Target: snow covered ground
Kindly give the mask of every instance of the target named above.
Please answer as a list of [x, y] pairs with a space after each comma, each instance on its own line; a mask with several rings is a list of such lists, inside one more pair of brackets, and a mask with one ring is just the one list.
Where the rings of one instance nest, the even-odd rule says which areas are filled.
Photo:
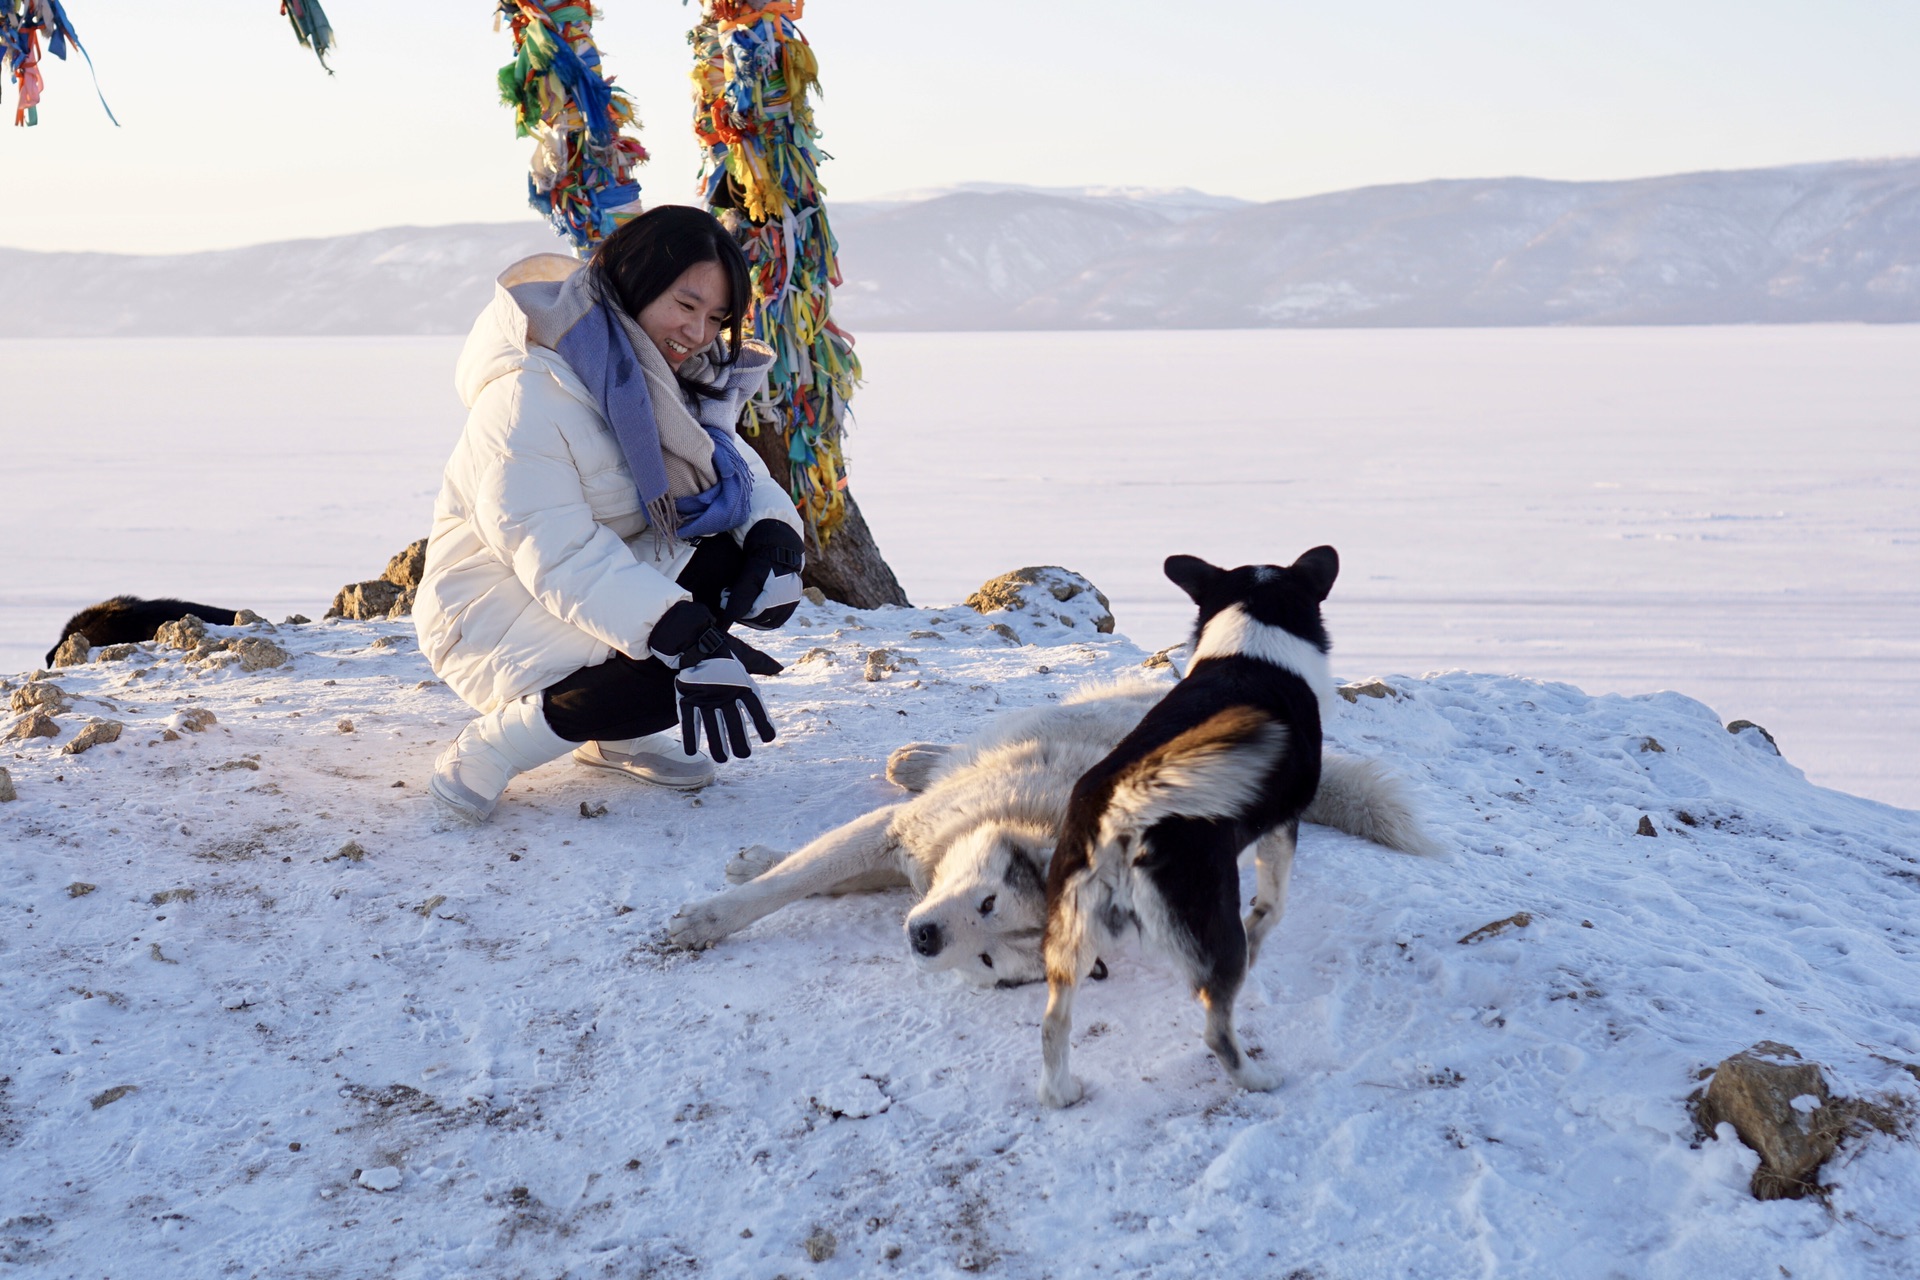
[[[1121, 629], [1151, 650], [1180, 638], [1185, 605], [1157, 565], [1182, 550], [1230, 563], [1285, 557], [1331, 541], [1346, 563], [1332, 606], [1337, 656], [1348, 671], [1469, 669], [1569, 681], [1593, 693], [1677, 690], [1767, 727], [1815, 782], [1912, 808], [1920, 800], [1920, 325], [1738, 328], [1047, 334], [868, 334], [859, 345], [869, 373], [851, 446], [856, 493], [913, 600], [957, 602], [987, 577], [1024, 564], [1059, 562], [1086, 574], [1112, 597]], [[448, 388], [455, 340], [432, 338], [1, 341], [0, 541], [11, 553], [0, 587], [0, 672], [37, 662], [74, 609], [123, 591], [317, 617], [339, 584], [376, 574], [392, 552], [422, 534], [461, 413]]]
[[[20, 796], [0, 813], [0, 1260], [30, 1276], [1173, 1275], [1205, 1266], [1270, 1276], [1908, 1277], [1920, 1272], [1920, 1144], [1877, 1134], [1842, 1148], [1824, 1201], [1753, 1202], [1745, 1147], [1695, 1136], [1685, 1101], [1701, 1069], [1764, 1038], [1825, 1064], [1837, 1093], [1920, 1105], [1920, 814], [1828, 788], [1836, 783], [1914, 805], [1919, 331], [1829, 330], [892, 336], [869, 339], [855, 489], [922, 609], [809, 608], [768, 646], [792, 666], [765, 686], [782, 736], [692, 798], [555, 763], [522, 780], [486, 829], [444, 829], [421, 790], [432, 757], [468, 714], [423, 665], [406, 623], [279, 625], [287, 667], [210, 669], [163, 650], [53, 673], [74, 700], [56, 738], [15, 741], [0, 756]], [[748, 843], [790, 847], [899, 794], [879, 775], [891, 746], [959, 737], [993, 714], [1131, 672], [1185, 622], [1156, 565], [1172, 550], [1223, 560], [1286, 558], [1320, 540], [1340, 546], [1345, 569], [1328, 607], [1341, 677], [1385, 676], [1395, 695], [1337, 706], [1331, 738], [1409, 776], [1449, 857], [1420, 860], [1308, 828], [1288, 913], [1242, 998], [1244, 1034], [1288, 1079], [1274, 1095], [1233, 1093], [1198, 1040], [1199, 1013], [1154, 957], [1125, 954], [1078, 1008], [1075, 1062], [1091, 1097], [1063, 1114], [1032, 1102], [1042, 990], [975, 992], [914, 973], [900, 931], [905, 894], [804, 902], [697, 956], [664, 947], [664, 922]], [[0, 343], [5, 385], [0, 671], [30, 668], [71, 609], [120, 590], [309, 614], [420, 531], [458, 418], [445, 339]], [[953, 602], [994, 572], [1045, 561], [1076, 567], [1112, 594], [1125, 638], [1014, 623], [1029, 644], [1010, 645]], [[880, 684], [863, 680], [863, 655], [882, 646], [917, 660]], [[62, 754], [93, 718], [125, 724], [118, 742]], [[1786, 753], [1722, 726], [1736, 716], [1767, 723]], [[1472, 931], [1520, 912], [1532, 923], [1466, 944]]]
[[[1836, 1092], [1912, 1108], [1920, 1096], [1920, 815], [1811, 786], [1753, 730], [1729, 735], [1711, 709], [1677, 694], [1591, 698], [1569, 686], [1487, 675], [1389, 676], [1394, 695], [1338, 704], [1331, 737], [1410, 776], [1448, 858], [1417, 859], [1307, 828], [1289, 912], [1242, 998], [1244, 1034], [1288, 1079], [1273, 1095], [1235, 1093], [1199, 1042], [1199, 1014], [1166, 966], [1135, 952], [1081, 998], [1075, 1062], [1091, 1097], [1059, 1114], [1033, 1102], [1042, 987], [981, 993], [914, 973], [900, 928], [906, 894], [802, 902], [704, 954], [667, 949], [663, 925], [678, 903], [719, 889], [723, 862], [749, 842], [789, 847], [898, 794], [878, 774], [890, 746], [964, 734], [997, 709], [1039, 704], [1091, 679], [1137, 672], [1144, 652], [1125, 638], [1014, 626], [1041, 646], [1008, 644], [966, 610], [806, 610], [770, 647], [793, 667], [766, 687], [782, 735], [696, 797], [647, 789], [560, 761], [523, 779], [486, 829], [444, 828], [420, 784], [465, 710], [426, 670], [405, 623], [279, 626], [291, 664], [250, 674], [159, 650], [55, 673], [75, 701], [58, 740], [27, 742], [7, 761], [21, 798], [0, 806], [0, 1054], [0, 1257], [23, 1275], [62, 1277], [1163, 1275], [1676, 1277], [1910, 1277], [1920, 1265], [1920, 1145], [1878, 1134], [1850, 1143], [1827, 1171], [1828, 1201], [1754, 1202], [1745, 1188], [1756, 1158], [1731, 1138], [1698, 1142], [1685, 1101], [1701, 1069], [1762, 1038], [1787, 1041], [1827, 1067]], [[88, 718], [123, 722], [117, 743], [59, 755]], [[861, 675], [874, 646], [916, 659], [882, 684]], [[1468, 944], [1469, 933], [1524, 910], [1532, 922]]]

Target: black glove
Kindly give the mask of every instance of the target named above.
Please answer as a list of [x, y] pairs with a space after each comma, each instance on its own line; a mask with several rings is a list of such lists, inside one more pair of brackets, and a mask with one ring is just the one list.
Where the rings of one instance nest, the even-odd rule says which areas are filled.
[[781, 520], [769, 518], [752, 525], [743, 542], [744, 566], [735, 583], [721, 594], [722, 615], [726, 622], [763, 630], [780, 627], [790, 618], [802, 597], [800, 573], [804, 565], [804, 545], [800, 535]]
[[719, 764], [729, 760], [728, 749], [739, 758], [748, 758], [752, 752], [741, 710], [750, 715], [762, 742], [771, 742], [777, 736], [751, 677], [737, 659], [729, 656], [708, 658], [681, 670], [674, 681], [679, 700], [684, 751], [692, 755], [698, 748], [703, 727], [709, 755]]
[[674, 603], [657, 621], [648, 638], [648, 648], [652, 655], [670, 669], [678, 670], [717, 655], [728, 655], [730, 650], [724, 628], [707, 607], [691, 599]]

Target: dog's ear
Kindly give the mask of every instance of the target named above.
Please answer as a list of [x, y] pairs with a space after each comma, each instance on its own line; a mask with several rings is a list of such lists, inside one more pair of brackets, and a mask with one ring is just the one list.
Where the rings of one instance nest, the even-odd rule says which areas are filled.
[[1205, 593], [1224, 575], [1225, 571], [1197, 557], [1186, 555], [1176, 555], [1167, 558], [1163, 567], [1165, 575], [1185, 592], [1196, 604], [1200, 604]]
[[1303, 553], [1290, 568], [1301, 576], [1318, 601], [1324, 601], [1330, 592], [1339, 571], [1339, 556], [1332, 546], [1321, 545]]

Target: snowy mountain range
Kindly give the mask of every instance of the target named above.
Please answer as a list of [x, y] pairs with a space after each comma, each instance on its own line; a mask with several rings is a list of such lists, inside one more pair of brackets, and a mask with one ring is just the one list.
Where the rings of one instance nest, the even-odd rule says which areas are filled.
[[[1920, 157], [1600, 182], [1559, 182], [1522, 178], [1428, 181], [1257, 204], [1185, 190], [968, 185], [832, 206], [845, 277], [835, 314], [851, 330], [1094, 329], [1889, 321], [1920, 321]], [[501, 264], [558, 245], [538, 221], [403, 228], [186, 255], [141, 256], [0, 249], [0, 265], [16, 296], [36, 301], [0, 314], [0, 335], [457, 333], [465, 331]]]

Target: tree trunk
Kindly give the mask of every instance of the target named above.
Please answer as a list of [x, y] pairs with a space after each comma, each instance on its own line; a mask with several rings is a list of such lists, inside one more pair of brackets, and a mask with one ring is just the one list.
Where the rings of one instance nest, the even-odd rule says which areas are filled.
[[[818, 588], [830, 598], [858, 608], [867, 609], [889, 604], [905, 606], [911, 603], [882, 555], [850, 490], [844, 494], [847, 515], [822, 550], [809, 529], [807, 563], [802, 576], [804, 585]], [[778, 432], [769, 424], [752, 436], [743, 436], [766, 463], [775, 480], [791, 491], [791, 465]]]

